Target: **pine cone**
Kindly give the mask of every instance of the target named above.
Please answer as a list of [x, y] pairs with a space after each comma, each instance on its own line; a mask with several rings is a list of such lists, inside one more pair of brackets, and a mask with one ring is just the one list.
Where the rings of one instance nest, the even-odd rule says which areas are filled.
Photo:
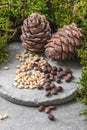
[[33, 13], [24, 20], [22, 28], [22, 32], [21, 39], [23, 47], [27, 49], [28, 50], [35, 52], [40, 52], [44, 50], [44, 46], [46, 45], [48, 39], [50, 39], [51, 35], [51, 31], [49, 23], [46, 19], [45, 16], [42, 16], [38, 14]]
[[76, 27], [75, 23], [73, 23], [69, 25], [64, 25], [64, 27], [58, 30], [58, 32], [52, 35], [52, 37], [48, 42], [48, 43], [45, 47], [45, 55], [53, 60], [61, 61], [66, 60], [73, 59], [75, 56], [77, 49], [79, 49], [81, 47], [82, 39], [83, 36], [81, 32], [81, 29]]

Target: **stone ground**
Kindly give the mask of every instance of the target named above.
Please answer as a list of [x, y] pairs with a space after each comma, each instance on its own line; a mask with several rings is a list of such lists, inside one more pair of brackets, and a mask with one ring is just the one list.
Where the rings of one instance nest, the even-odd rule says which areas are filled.
[[[20, 63], [15, 58], [17, 54], [21, 54], [23, 52], [23, 48], [21, 44], [16, 42], [14, 43], [10, 43], [8, 47], [9, 52], [10, 50], [9, 57], [9, 62], [7, 63], [0, 64], [0, 96], [1, 96], [15, 103], [20, 104], [31, 106], [36, 106], [40, 104], [46, 104], [44, 105], [53, 104], [59, 104], [64, 103], [70, 101], [76, 97], [77, 95], [77, 91], [79, 87], [80, 89], [80, 85], [75, 82], [79, 82], [79, 79], [81, 75], [81, 67], [78, 61], [77, 60], [75, 61], [71, 60], [73, 61], [61, 62], [54, 62], [46, 58], [47, 61], [53, 66], [61, 67], [65, 69], [65, 68], [69, 67], [72, 70], [74, 78], [71, 83], [66, 83], [63, 78], [61, 84], [64, 90], [63, 92], [58, 94], [59, 95], [52, 96], [49, 98], [45, 96], [45, 91], [38, 91], [37, 89], [33, 90], [29, 89], [19, 89], [14, 86], [14, 80], [16, 76], [15, 71], [16, 73], [16, 66]], [[3, 70], [4, 66], [8, 66], [9, 68], [9, 70]], [[60, 84], [55, 84], [58, 85]]]
[[[59, 105], [58, 106], [57, 110], [56, 110], [52, 112], [55, 117], [56, 117], [56, 121], [54, 122], [48, 120], [47, 114], [38, 112], [38, 108], [36, 107], [31, 107], [23, 106], [11, 103], [4, 99], [0, 97], [0, 115], [2, 115], [6, 113], [8, 114], [9, 118], [8, 118], [4, 120], [0, 120], [0, 130], [37, 130], [35, 129], [40, 130], [87, 130], [87, 122], [85, 122], [83, 121], [84, 117], [83, 116], [79, 116], [79, 112], [84, 109], [84, 106], [82, 104], [75, 101], [70, 102], [65, 104]], [[8, 77], [11, 79], [13, 78], [12, 75], [12, 73], [14, 69], [14, 64], [15, 64], [14, 60], [14, 56], [12, 55], [11, 63], [8, 64], [11, 65], [12, 70], [8, 70], [12, 72], [8, 74], [8, 73], [3, 74], [3, 71], [0, 70], [1, 77], [0, 80], [0, 90], [4, 85], [9, 92], [12, 90], [13, 90], [13, 87], [11, 87], [11, 80], [9, 80]], [[20, 44], [15, 43], [17, 44], [13, 44], [11, 48], [11, 53], [10, 51], [11, 55], [13, 51], [12, 50], [16, 50], [15, 51], [15, 54], [21, 51], [21, 46], [18, 45]], [[76, 66], [76, 72], [75, 76], [76, 74], [80, 75], [77, 71], [77, 69], [79, 73], [80, 72], [78, 67], [77, 65], [73, 65]], [[19, 94], [17, 90], [13, 91], [12, 92], [12, 95]], [[22, 94], [21, 97], [23, 97]], [[0, 68], [1, 70], [1, 65]], [[76, 83], [75, 86], [76, 88]]]
[[37, 130], [35, 129], [40, 130], [87, 130], [87, 122], [83, 121], [83, 116], [79, 116], [79, 112], [84, 109], [84, 106], [82, 104], [75, 101], [74, 101], [61, 105], [58, 106], [57, 110], [53, 111], [54, 116], [55, 114], [56, 120], [57, 121], [53, 122], [48, 120], [47, 115], [48, 114], [38, 112], [38, 111], [37, 107], [28, 107], [14, 104], [5, 100], [6, 99], [0, 98], [0, 115], [4, 115], [2, 114], [7, 113], [9, 116], [10, 117], [4, 120], [0, 121], [0, 130]]

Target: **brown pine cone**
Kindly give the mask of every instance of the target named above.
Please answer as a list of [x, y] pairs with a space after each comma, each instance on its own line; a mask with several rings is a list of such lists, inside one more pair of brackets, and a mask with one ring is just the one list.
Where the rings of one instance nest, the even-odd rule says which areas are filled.
[[48, 39], [50, 39], [51, 35], [51, 29], [49, 23], [46, 19], [46, 17], [38, 14], [32, 13], [34, 14], [29, 15], [28, 18], [25, 19], [23, 23], [22, 29], [22, 33], [21, 38], [22, 44], [25, 49], [35, 52], [40, 52], [44, 50], [44, 46], [46, 45]]
[[83, 35], [82, 36], [81, 30], [79, 27], [78, 29], [75, 23], [73, 23], [69, 25], [65, 25], [63, 28], [59, 29], [57, 33], [53, 34], [51, 39], [49, 40], [47, 45], [45, 47], [45, 55], [53, 60], [61, 61], [66, 60], [73, 59], [75, 56], [77, 49], [79, 49], [81, 47]]

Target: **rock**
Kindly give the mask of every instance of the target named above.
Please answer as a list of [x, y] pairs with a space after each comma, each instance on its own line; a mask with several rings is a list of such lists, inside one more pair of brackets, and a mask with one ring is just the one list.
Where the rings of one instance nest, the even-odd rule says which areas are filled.
[[[0, 73], [0, 96], [14, 103], [22, 105], [31, 106], [49, 105], [55, 104], [59, 104], [68, 102], [76, 98], [77, 94], [77, 89], [81, 87], [80, 85], [75, 83], [75, 82], [79, 82], [79, 78], [81, 77], [81, 67], [78, 62], [79, 61], [74, 61], [63, 63], [59, 63], [53, 62], [47, 59], [50, 64], [53, 66], [57, 66], [59, 69], [60, 65], [63, 70], [64, 70], [68, 67], [70, 68], [73, 73], [74, 79], [72, 79], [73, 81], [69, 83], [65, 82], [64, 78], [63, 80], [62, 78], [62, 86], [64, 90], [62, 93], [60, 93], [57, 95], [49, 97], [49, 98], [45, 96], [45, 94], [44, 90], [40, 91], [38, 89], [34, 89], [34, 90], [29, 89], [23, 90], [25, 89], [19, 89], [16, 87], [15, 87], [13, 83], [14, 83], [16, 67], [19, 63], [19, 61], [15, 59], [16, 54], [21, 54], [22, 51], [23, 53], [23, 49], [20, 43], [14, 43], [16, 44], [11, 43], [13, 44], [9, 44], [8, 48], [11, 53], [9, 53], [9, 59], [10, 59], [8, 63], [6, 63], [6, 66], [9, 66], [10, 69], [8, 71], [4, 71], [3, 68], [5, 65], [5, 63], [2, 63], [0, 66], [1, 66]], [[47, 65], [50, 66], [49, 64]]]

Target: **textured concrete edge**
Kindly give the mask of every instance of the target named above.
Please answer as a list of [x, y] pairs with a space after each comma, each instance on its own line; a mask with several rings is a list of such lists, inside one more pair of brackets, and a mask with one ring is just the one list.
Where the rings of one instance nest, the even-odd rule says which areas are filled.
[[15, 97], [12, 97], [6, 90], [2, 91], [0, 88], [0, 96], [5, 99], [11, 102], [16, 104], [25, 106], [36, 107], [40, 105], [51, 105], [56, 104], [54, 105], [66, 103], [73, 100], [77, 97], [77, 90], [75, 91], [70, 95], [69, 95], [66, 97], [62, 99], [56, 99], [49, 101], [51, 100], [46, 101], [39, 103], [41, 102], [36, 102], [26, 101], [19, 99]]

